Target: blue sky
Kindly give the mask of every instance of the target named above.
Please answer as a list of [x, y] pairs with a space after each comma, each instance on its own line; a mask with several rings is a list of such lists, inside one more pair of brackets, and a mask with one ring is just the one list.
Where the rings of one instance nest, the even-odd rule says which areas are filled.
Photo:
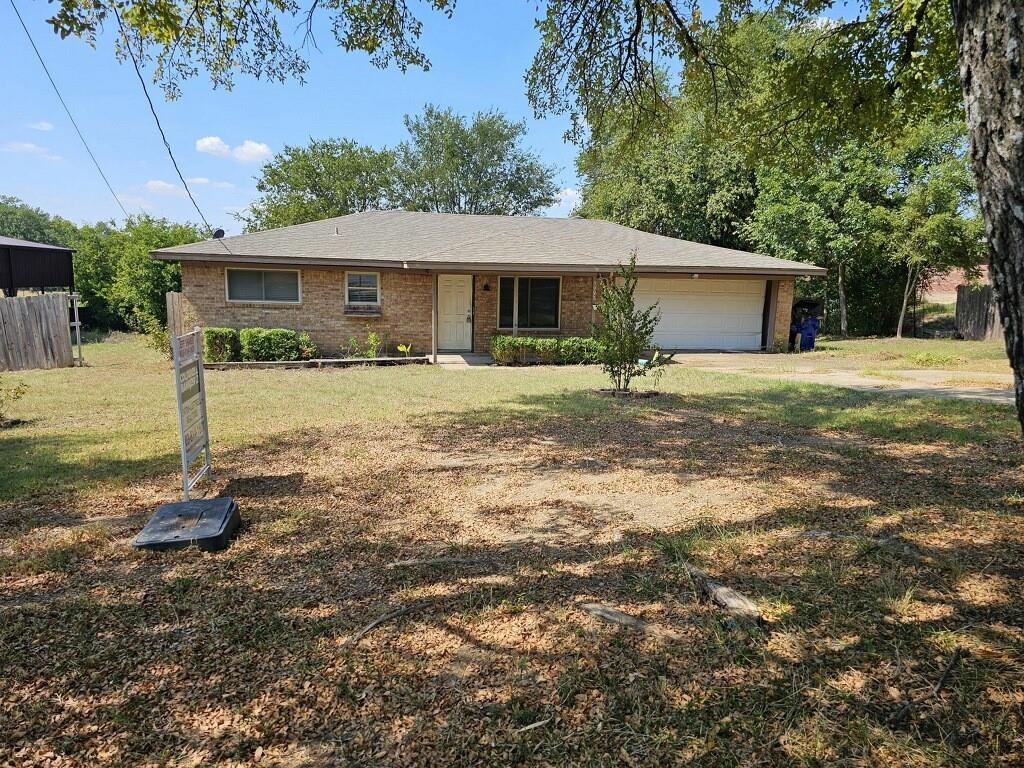
[[[287, 144], [303, 144], [311, 137], [347, 137], [373, 146], [392, 145], [406, 138], [402, 115], [417, 112], [428, 102], [451, 107], [463, 114], [495, 107], [528, 125], [527, 145], [557, 169], [564, 202], [548, 213], [566, 216], [576, 199], [575, 148], [562, 140], [568, 122], [561, 118], [534, 119], [526, 98], [523, 76], [537, 46], [533, 4], [522, 0], [459, 3], [452, 20], [425, 10], [422, 46], [433, 62], [430, 71], [377, 70], [362, 53], [346, 53], [335, 46], [326, 25], [318, 36], [319, 50], [309, 50], [310, 68], [306, 84], [261, 82], [239, 76], [232, 91], [214, 90], [204, 75], [186, 83], [181, 99], [168, 103], [159, 88], [151, 85], [151, 93], [174, 152], [209, 222], [231, 232], [240, 228], [230, 213], [246, 206], [256, 194], [253, 178], [263, 161]], [[127, 210], [182, 220], [198, 220], [171, 166], [130, 63], [118, 64], [108, 38], [95, 49], [77, 39], [60, 40], [44, 21], [54, 7], [35, 0], [20, 0], [19, 8], [73, 114]], [[0, 79], [0, 102], [6, 107], [0, 128], [0, 192], [78, 222], [121, 218], [121, 214], [90, 161], [44, 75], [9, 4], [0, 4], [0, 50], [4, 50], [4, 77]]]

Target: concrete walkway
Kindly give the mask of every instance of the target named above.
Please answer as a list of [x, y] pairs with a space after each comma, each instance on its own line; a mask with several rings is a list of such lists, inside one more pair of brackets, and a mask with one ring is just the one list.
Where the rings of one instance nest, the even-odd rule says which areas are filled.
[[477, 353], [439, 353], [437, 365], [448, 369], [487, 368], [491, 363], [491, 357], [489, 354]]

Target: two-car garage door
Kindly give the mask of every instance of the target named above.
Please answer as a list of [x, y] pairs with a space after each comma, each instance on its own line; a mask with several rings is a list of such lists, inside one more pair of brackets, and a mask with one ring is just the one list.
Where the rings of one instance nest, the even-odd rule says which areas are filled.
[[636, 306], [644, 308], [657, 302], [661, 318], [653, 340], [663, 349], [695, 349], [756, 350], [761, 348], [766, 289], [766, 280], [690, 278], [638, 278], [635, 294]]

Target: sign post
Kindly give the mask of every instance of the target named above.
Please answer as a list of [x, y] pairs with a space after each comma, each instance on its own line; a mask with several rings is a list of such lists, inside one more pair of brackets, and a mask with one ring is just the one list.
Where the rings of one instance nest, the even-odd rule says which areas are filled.
[[[175, 550], [195, 545], [204, 550], [213, 551], [225, 549], [240, 525], [241, 520], [237, 505], [229, 495], [193, 500], [189, 495], [198, 482], [212, 471], [202, 354], [202, 331], [197, 326], [191, 333], [171, 337], [179, 424], [182, 476], [182, 501], [161, 504], [134, 541], [135, 548], [157, 550]], [[192, 466], [201, 458], [202, 464], [193, 475]]]
[[[182, 472], [182, 496], [185, 501], [190, 500], [190, 492], [201, 479], [212, 471], [202, 354], [202, 331], [197, 326], [193, 331], [182, 336], [172, 336], [172, 346], [179, 425]], [[203, 461], [201, 468], [193, 475], [191, 467], [202, 455]]]

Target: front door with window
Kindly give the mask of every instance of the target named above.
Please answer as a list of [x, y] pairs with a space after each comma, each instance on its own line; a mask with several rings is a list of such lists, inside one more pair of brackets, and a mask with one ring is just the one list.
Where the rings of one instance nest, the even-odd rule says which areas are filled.
[[471, 275], [438, 275], [438, 348], [447, 351], [471, 351], [473, 323], [472, 312], [472, 299], [473, 279]]

